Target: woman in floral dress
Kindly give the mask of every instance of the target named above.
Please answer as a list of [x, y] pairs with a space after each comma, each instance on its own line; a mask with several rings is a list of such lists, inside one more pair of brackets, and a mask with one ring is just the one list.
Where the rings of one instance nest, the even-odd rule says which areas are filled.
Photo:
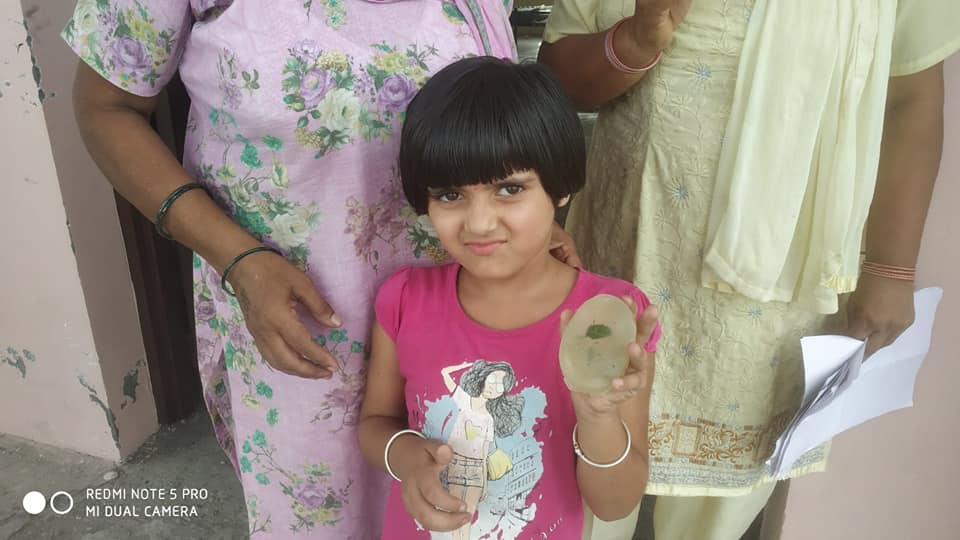
[[[270, 2], [233, 2], [229, 0], [81, 0], [63, 36], [82, 60], [76, 82], [77, 119], [92, 155], [117, 190], [149, 217], [178, 186], [199, 181], [207, 190], [189, 190], [171, 206], [163, 225], [172, 236], [196, 252], [194, 281], [199, 363], [205, 399], [219, 441], [242, 480], [251, 536], [378, 539], [386, 489], [384, 476], [366, 468], [354, 439], [375, 290], [383, 279], [403, 265], [437, 263], [445, 257], [430, 226], [405, 205], [395, 166], [399, 128], [407, 103], [432, 72], [463, 56], [486, 54], [513, 58], [515, 51], [508, 19], [511, 0], [297, 0]], [[158, 94], [178, 69], [192, 100], [183, 165], [179, 164], [147, 124]], [[245, 257], [228, 275], [235, 297], [221, 290], [220, 275], [237, 254], [262, 244], [278, 249], [283, 257], [265, 251]]]

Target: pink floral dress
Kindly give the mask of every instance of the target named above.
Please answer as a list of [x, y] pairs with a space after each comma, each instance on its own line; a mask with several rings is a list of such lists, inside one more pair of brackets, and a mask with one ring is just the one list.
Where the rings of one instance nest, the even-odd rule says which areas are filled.
[[63, 36], [85, 62], [117, 86], [137, 95], [156, 95], [178, 69], [192, 100], [186, 138], [185, 169], [206, 186], [233, 219], [305, 271], [346, 323], [341, 329], [324, 329], [303, 316], [319, 343], [330, 349], [344, 368], [330, 381], [304, 380], [275, 371], [264, 362], [247, 330], [237, 302], [220, 291], [218, 274], [201, 259], [195, 258], [195, 299], [199, 361], [205, 399], [219, 441], [242, 481], [252, 536], [351, 539], [379, 538], [387, 485], [384, 475], [365, 466], [356, 439], [356, 425], [364, 381], [375, 290], [386, 277], [404, 265], [432, 265], [446, 258], [427, 219], [418, 217], [404, 201], [395, 164], [405, 106], [432, 73], [460, 57], [483, 54], [514, 57], [508, 18], [511, 0], [410, 0], [390, 2], [351, 0], [81, 0]]

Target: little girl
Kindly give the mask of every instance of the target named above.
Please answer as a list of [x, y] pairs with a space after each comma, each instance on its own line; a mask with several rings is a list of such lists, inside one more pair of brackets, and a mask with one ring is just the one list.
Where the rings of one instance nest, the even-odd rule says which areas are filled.
[[[517, 65], [491, 58], [470, 58], [453, 64], [434, 75], [409, 106], [401, 138], [400, 170], [406, 197], [418, 213], [428, 215], [444, 248], [457, 262], [434, 268], [405, 268], [389, 277], [378, 292], [368, 380], [359, 429], [360, 443], [366, 459], [395, 477], [388, 499], [383, 538], [393, 540], [429, 538], [506, 540], [540, 538], [579, 540], [584, 530], [584, 502], [598, 518], [610, 521], [628, 515], [639, 502], [646, 485], [648, 404], [655, 344], [659, 336], [655, 309], [633, 284], [592, 274], [564, 264], [549, 253], [554, 214], [584, 185], [585, 153], [579, 119], [558, 84], [542, 65]], [[639, 315], [636, 341], [627, 348], [631, 367], [600, 395], [573, 393], [565, 386], [558, 359], [561, 330], [581, 303], [602, 292], [620, 297]]]

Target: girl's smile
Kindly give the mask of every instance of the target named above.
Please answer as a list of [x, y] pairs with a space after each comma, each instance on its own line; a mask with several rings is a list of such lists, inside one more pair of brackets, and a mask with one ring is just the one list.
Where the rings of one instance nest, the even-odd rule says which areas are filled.
[[474, 255], [481, 256], [486, 256], [491, 255], [495, 252], [497, 248], [505, 243], [505, 241], [490, 241], [488, 242], [466, 242], [465, 244]]

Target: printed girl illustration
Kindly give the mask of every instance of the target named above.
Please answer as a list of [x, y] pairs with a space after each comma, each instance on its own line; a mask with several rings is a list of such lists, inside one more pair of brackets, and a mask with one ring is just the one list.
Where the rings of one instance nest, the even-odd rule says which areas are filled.
[[[447, 484], [449, 492], [465, 502], [468, 512], [475, 512], [480, 501], [485, 497], [488, 479], [499, 479], [510, 469], [511, 465], [505, 453], [498, 450], [491, 454], [491, 445], [495, 446], [495, 438], [503, 438], [512, 434], [520, 427], [524, 398], [519, 395], [507, 395], [517, 382], [513, 368], [505, 362], [488, 362], [483, 359], [441, 369], [443, 380], [458, 410], [447, 444], [453, 449], [454, 457], [447, 467]], [[452, 533], [453, 540], [470, 540], [471, 524], [469, 523]], [[466, 368], [471, 368], [461, 375], [459, 385], [454, 381], [452, 374]]]

